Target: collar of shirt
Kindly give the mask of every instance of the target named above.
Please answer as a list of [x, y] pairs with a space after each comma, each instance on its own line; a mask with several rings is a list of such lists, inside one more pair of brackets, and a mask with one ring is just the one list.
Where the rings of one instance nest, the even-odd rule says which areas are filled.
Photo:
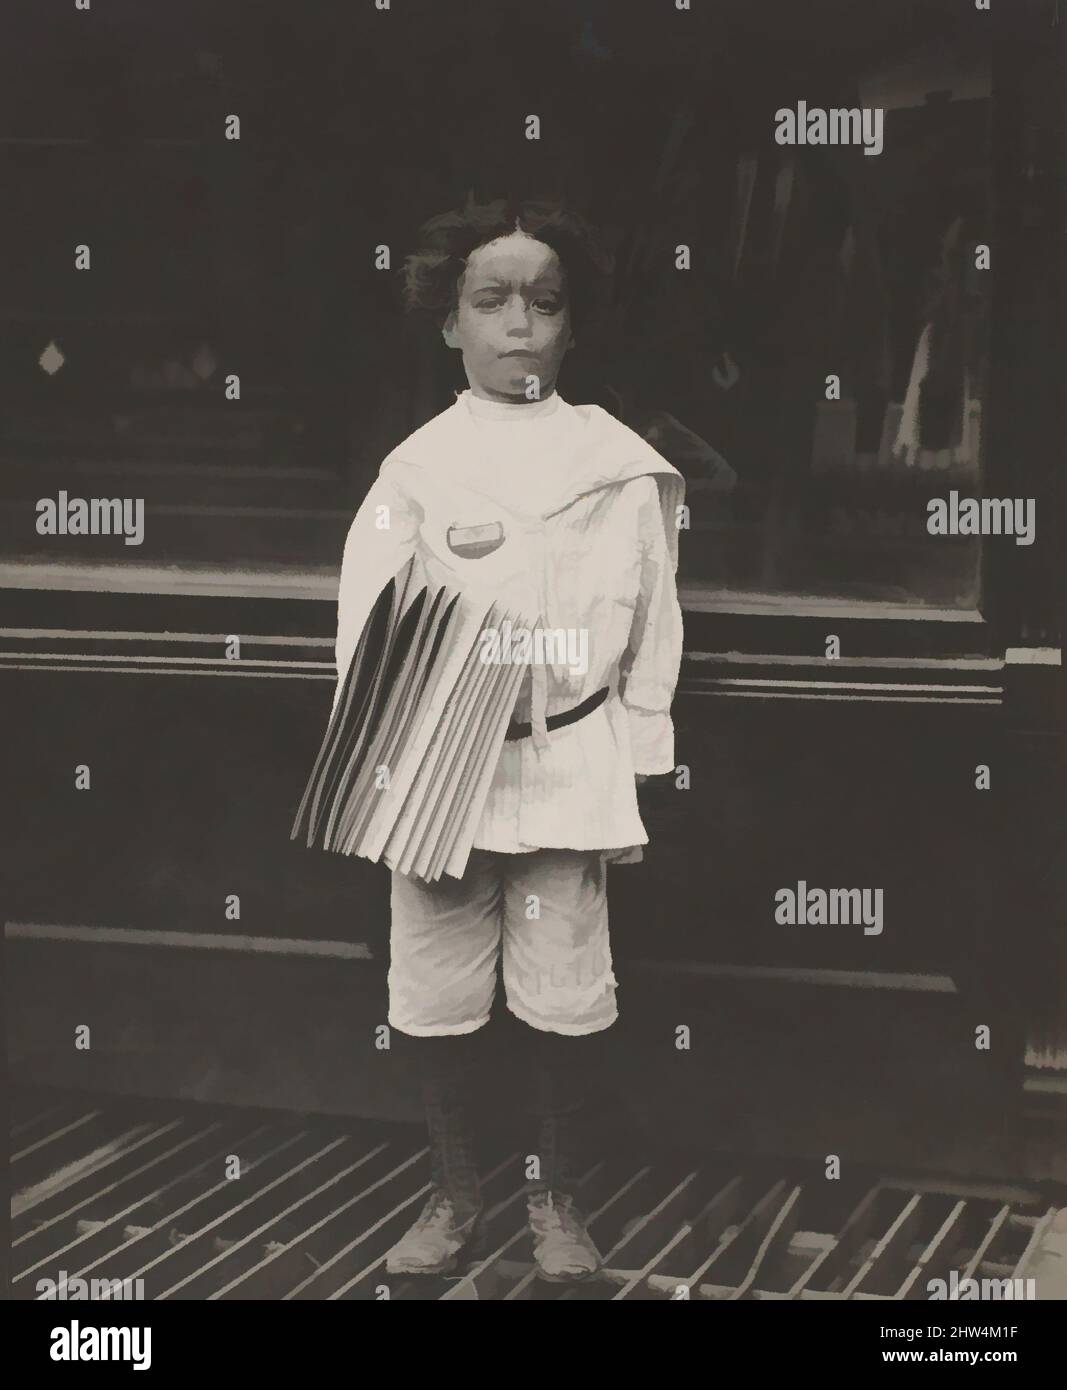
[[554, 393], [543, 401], [518, 404], [480, 400], [467, 391], [460, 393], [454, 403], [398, 445], [386, 463], [426, 470], [442, 481], [464, 487], [489, 498], [512, 513], [542, 522], [570, 507], [574, 501], [600, 489], [641, 476], [654, 476], [658, 487], [669, 551], [675, 569], [678, 561], [677, 508], [684, 499], [684, 479], [677, 469], [634, 431], [596, 405], [573, 406]]
[[456, 393], [457, 404], [462, 404], [475, 419], [513, 424], [522, 424], [553, 417], [559, 412], [561, 399], [555, 391], [545, 398], [526, 402], [495, 401], [478, 397], [469, 389]]

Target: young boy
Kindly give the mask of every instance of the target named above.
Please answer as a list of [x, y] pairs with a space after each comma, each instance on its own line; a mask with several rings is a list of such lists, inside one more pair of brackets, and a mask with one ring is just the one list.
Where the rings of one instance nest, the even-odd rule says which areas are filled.
[[634, 782], [674, 770], [672, 701], [681, 659], [682, 624], [675, 586], [681, 475], [643, 440], [597, 406], [571, 406], [556, 393], [557, 374], [574, 338], [591, 278], [604, 267], [588, 228], [575, 214], [555, 205], [471, 202], [462, 210], [431, 220], [405, 270], [408, 306], [435, 315], [447, 346], [460, 352], [470, 389], [391, 452], [353, 522], [343, 556], [337, 631], [338, 695], [365, 621], [380, 590], [414, 552], [434, 580], [499, 598], [503, 609], [534, 615], [559, 641], [530, 644], [531, 655], [463, 877], [430, 882], [393, 872], [388, 1021], [417, 1053], [431, 1146], [432, 1190], [419, 1218], [386, 1258], [389, 1273], [444, 1273], [480, 1248], [482, 1203], [467, 1101], [476, 1041], [489, 1018], [500, 954], [508, 1010], [530, 1029], [536, 1056], [539, 1176], [527, 1182], [527, 1204], [539, 1273], [554, 1280], [589, 1277], [601, 1260], [575, 1201], [574, 1121], [581, 1106], [588, 1040], [618, 1018], [606, 899], [606, 863], [639, 859], [645, 835]]

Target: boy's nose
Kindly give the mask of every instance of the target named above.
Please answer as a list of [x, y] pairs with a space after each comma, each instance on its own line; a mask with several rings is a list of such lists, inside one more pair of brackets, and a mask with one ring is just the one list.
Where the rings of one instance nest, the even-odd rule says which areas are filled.
[[505, 318], [505, 330], [508, 337], [517, 337], [526, 338], [530, 336], [532, 329], [532, 316], [522, 304], [513, 304], [508, 306]]

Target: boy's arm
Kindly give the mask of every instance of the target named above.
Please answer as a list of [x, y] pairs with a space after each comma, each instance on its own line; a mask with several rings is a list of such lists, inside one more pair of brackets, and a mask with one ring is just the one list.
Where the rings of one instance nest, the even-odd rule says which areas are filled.
[[640, 592], [629, 639], [628, 650], [621, 665], [621, 699], [628, 713], [634, 769], [638, 775], [659, 775], [674, 770], [674, 730], [670, 710], [680, 670], [683, 635], [682, 613], [678, 602], [674, 568], [664, 532], [664, 519], [654, 478], [644, 478], [648, 493], [639, 514], [642, 567]]
[[421, 517], [419, 509], [397, 481], [397, 468], [386, 461], [349, 527], [343, 554], [338, 599], [335, 653], [338, 676], [332, 704], [336, 708], [347, 671], [365, 623], [381, 591], [413, 553]]

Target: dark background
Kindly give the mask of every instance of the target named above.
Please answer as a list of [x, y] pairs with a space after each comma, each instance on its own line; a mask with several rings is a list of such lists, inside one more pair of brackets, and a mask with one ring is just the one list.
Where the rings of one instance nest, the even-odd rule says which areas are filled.
[[[26, 523], [48, 469], [78, 461], [91, 495], [128, 495], [131, 468], [150, 515], [146, 543], [126, 559], [336, 567], [348, 519], [385, 454], [465, 385], [458, 356], [400, 312], [398, 268], [422, 221], [468, 194], [568, 197], [601, 228], [618, 261], [609, 311], [569, 358], [560, 390], [572, 401], [596, 400], [644, 432], [664, 411], [705, 445], [662, 429], [655, 441], [691, 481], [692, 530], [682, 536], [682, 577], [699, 590], [821, 595], [967, 608], [979, 603], [979, 543], [925, 535], [926, 499], [954, 487], [981, 492], [981, 458], [949, 475], [876, 461], [885, 408], [901, 399], [942, 261], [941, 240], [959, 218], [961, 243], [952, 274], [963, 284], [974, 396], [988, 398], [988, 276], [963, 274], [964, 252], [991, 234], [990, 18], [962, 0], [883, 0], [697, 4], [681, 13], [667, 0], [520, 5], [399, 0], [393, 5], [185, 4], [150, 8], [122, 0], [80, 15], [40, 5], [13, 8], [2, 132], [9, 184], [18, 190], [1, 312], [7, 326], [3, 365], [10, 388], [1, 442], [8, 465], [0, 540], [9, 555], [57, 555], [71, 543], [38, 539]], [[885, 152], [775, 145], [774, 111], [803, 99], [811, 105], [886, 106]], [[813, 463], [813, 434], [828, 371], [841, 374], [845, 402], [829, 413], [856, 417], [857, 437], [836, 467]], [[775, 214], [775, 179], [786, 164], [793, 169], [789, 201]], [[51, 377], [37, 363], [51, 341], [66, 359]], [[721, 487], [706, 447], [728, 463], [737, 487]], [[77, 243], [93, 247], [92, 271], [72, 271]], [[241, 374], [241, 402], [221, 398], [226, 373]], [[241, 141], [222, 139], [227, 114], [241, 115]], [[374, 247], [389, 245], [394, 271], [375, 270]], [[674, 247], [691, 246], [692, 270], [674, 270]], [[540, 115], [541, 140], [523, 138], [527, 113]], [[741, 377], [721, 387], [726, 353]], [[747, 221], [741, 189], [754, 179]]]
[[[992, 18], [965, 0], [881, 3], [718, 3], [456, 4], [101, 4], [87, 14], [45, 3], [6, 10], [1, 137], [11, 204], [2, 285], [1, 679], [15, 824], [5, 841], [11, 1072], [30, 1082], [351, 1115], [414, 1114], [411, 1095], [367, 1041], [384, 1017], [389, 883], [379, 866], [302, 851], [287, 835], [330, 708], [337, 569], [351, 513], [386, 452], [452, 398], [459, 362], [399, 311], [396, 276], [374, 271], [373, 247], [387, 242], [396, 267], [422, 219], [476, 193], [565, 193], [604, 226], [620, 260], [614, 314], [567, 368], [569, 399], [601, 399], [639, 427], [664, 410], [722, 454], [739, 479], [729, 496], [691, 488], [695, 529], [682, 539], [687, 652], [674, 713], [692, 790], [651, 789], [647, 864], [613, 870], [612, 915], [625, 1015], [610, 1042], [647, 1133], [682, 1140], [1040, 1175], [1064, 1150], [1027, 1157], [1023, 1118], [1035, 1078], [1063, 1086], [1067, 1041], [1062, 668], [1009, 663], [1012, 646], [1058, 646], [1061, 630], [1063, 36], [1052, 3], [996, 4]], [[925, 497], [951, 486], [950, 472], [812, 466], [815, 403], [835, 367], [870, 420], [905, 381], [940, 237], [961, 208], [994, 245], [994, 287], [973, 286], [976, 328], [988, 327], [988, 429], [971, 492], [1038, 498], [1038, 544], [954, 542], [925, 535]], [[795, 204], [775, 241], [773, 114], [779, 106], [854, 104], [866, 80], [907, 100], [887, 120], [885, 152], [798, 150]], [[37, 538], [33, 502], [57, 493], [146, 497], [147, 540], [139, 552], [110, 538]], [[886, 933], [773, 925], [773, 893], [796, 883], [885, 888]], [[738, 161], [760, 160], [749, 230], [735, 267]], [[691, 1021], [698, 1044], [684, 1073], [665, 1037]], [[743, 373], [728, 391], [711, 376], [726, 350]], [[676, 455], [693, 484], [708, 476], [700, 448]], [[72, 1053], [72, 1028], [94, 1024], [93, 1053]], [[841, 246], [852, 225], [858, 270], [841, 275]], [[93, 766], [93, 792], [73, 792], [73, 767]], [[51, 341], [66, 359], [51, 376], [37, 362]], [[226, 372], [241, 373], [241, 403], [221, 399]], [[992, 1022], [994, 1052], [975, 1051], [974, 1027]], [[694, 270], [673, 271], [677, 242], [693, 246]], [[92, 272], [72, 271], [79, 242], [93, 246]], [[160, 939], [179, 930], [204, 939], [202, 951]], [[976, 764], [993, 766], [993, 791], [974, 790]], [[241, 142], [221, 138], [227, 113], [242, 116]], [[222, 655], [229, 633], [242, 635], [241, 665]], [[365, 957], [310, 955], [339, 945], [366, 947]], [[308, 951], [270, 957], [262, 947], [282, 939]], [[542, 118], [540, 143], [522, 138], [529, 112]], [[842, 661], [823, 659], [829, 632], [842, 637]], [[240, 923], [224, 918], [226, 894], [241, 895]], [[209, 945], [236, 933], [248, 949]]]

